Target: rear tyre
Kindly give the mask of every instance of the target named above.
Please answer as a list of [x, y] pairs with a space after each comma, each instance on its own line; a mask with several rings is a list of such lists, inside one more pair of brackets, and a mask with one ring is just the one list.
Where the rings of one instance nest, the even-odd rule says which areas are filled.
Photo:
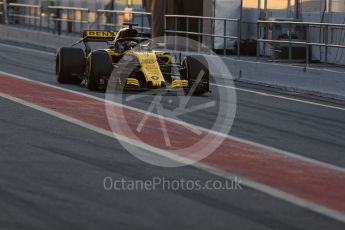
[[188, 87], [184, 88], [186, 95], [202, 95], [209, 92], [209, 86], [210, 76], [208, 63], [205, 57], [200, 55], [195, 55], [191, 56], [186, 56], [182, 63], [183, 70], [181, 72], [181, 76], [182, 80], [187, 80], [188, 82]]
[[103, 51], [96, 51], [92, 53], [91, 53], [89, 57], [87, 62], [88, 68], [86, 76], [86, 86], [89, 90], [94, 91], [100, 89], [100, 80], [103, 76], [104, 77], [108, 80], [113, 70], [113, 67], [112, 60], [108, 53]]
[[84, 75], [85, 69], [85, 54], [83, 50], [79, 48], [62, 48], [58, 50], [56, 58], [56, 78], [59, 83], [64, 84], [80, 84], [82, 81], [82, 76]]

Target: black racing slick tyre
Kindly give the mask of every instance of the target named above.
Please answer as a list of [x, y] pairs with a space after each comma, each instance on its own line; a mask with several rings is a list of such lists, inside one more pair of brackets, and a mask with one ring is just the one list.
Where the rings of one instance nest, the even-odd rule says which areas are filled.
[[206, 93], [210, 92], [209, 83], [210, 79], [210, 75], [208, 63], [205, 57], [200, 55], [194, 55], [192, 56], [188, 56], [183, 60], [182, 65], [183, 68], [181, 74], [181, 78], [188, 81], [188, 87], [185, 88], [185, 93], [188, 95], [202, 95]]
[[103, 76], [104, 77], [108, 80], [113, 70], [113, 66], [111, 57], [110, 56], [107, 52], [103, 51], [96, 51], [92, 53], [91, 53], [89, 57], [88, 58], [87, 65], [88, 71], [87, 69], [86, 80], [86, 86], [89, 90], [94, 91], [100, 89], [100, 80]]
[[82, 81], [82, 76], [84, 75], [85, 69], [85, 54], [83, 50], [79, 48], [60, 48], [57, 53], [56, 60], [56, 78], [59, 83], [64, 84], [80, 84]]

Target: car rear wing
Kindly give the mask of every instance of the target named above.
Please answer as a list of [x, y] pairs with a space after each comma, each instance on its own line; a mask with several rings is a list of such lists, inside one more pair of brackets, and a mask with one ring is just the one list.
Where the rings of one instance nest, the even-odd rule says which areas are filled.
[[87, 30], [83, 32], [83, 38], [84, 42], [109, 42], [114, 40], [116, 36], [117, 33], [112, 31], [108, 31], [92, 30]]

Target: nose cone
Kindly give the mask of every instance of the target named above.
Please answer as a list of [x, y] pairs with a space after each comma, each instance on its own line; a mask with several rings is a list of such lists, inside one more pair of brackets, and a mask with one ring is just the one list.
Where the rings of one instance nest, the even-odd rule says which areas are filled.
[[154, 89], [166, 87], [164, 86], [166, 85], [164, 80], [161, 79], [161, 77], [153, 75], [153, 76], [150, 77], [150, 81], [148, 83], [149, 88], [154, 88]]
[[161, 78], [157, 76], [153, 76], [150, 78], [154, 81], [157, 81]]

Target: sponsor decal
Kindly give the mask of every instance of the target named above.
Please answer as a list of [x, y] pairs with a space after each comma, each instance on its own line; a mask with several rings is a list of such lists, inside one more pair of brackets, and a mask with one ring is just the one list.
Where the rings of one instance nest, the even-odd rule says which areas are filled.
[[155, 59], [144, 59], [140, 62], [143, 64], [153, 64], [157, 62], [157, 60]]
[[116, 36], [116, 33], [115, 32], [103, 31], [86, 31], [85, 34], [86, 32], [86, 37], [90, 37], [105, 38], [109, 38], [109, 37], [111, 38]]

